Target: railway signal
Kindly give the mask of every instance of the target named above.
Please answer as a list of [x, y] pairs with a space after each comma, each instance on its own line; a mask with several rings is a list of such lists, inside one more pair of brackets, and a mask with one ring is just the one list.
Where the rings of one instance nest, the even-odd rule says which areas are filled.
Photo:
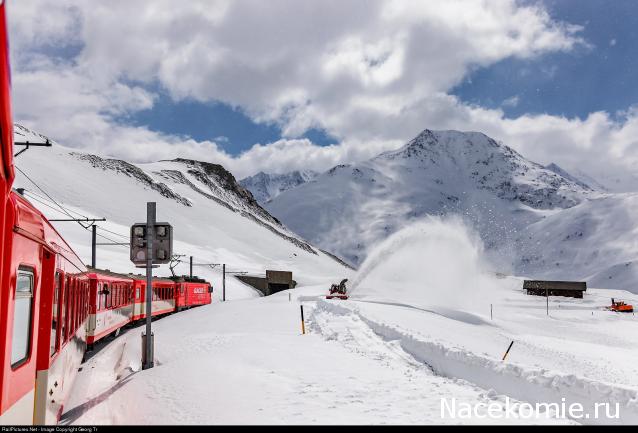
[[146, 331], [142, 335], [142, 369], [148, 369], [154, 367], [154, 338], [151, 327], [152, 305], [152, 269], [158, 265], [169, 263], [173, 255], [172, 246], [173, 231], [171, 224], [164, 222], [156, 223], [156, 202], [147, 202], [147, 223], [136, 223], [131, 227], [130, 260], [139, 267], [146, 267]]
[[[152, 261], [153, 264], [168, 264], [173, 256], [173, 230], [171, 224], [164, 222], [158, 223], [154, 223], [149, 226], [145, 223], [136, 223], [131, 228], [131, 235], [130, 260], [138, 266], [145, 266], [149, 255], [149, 243], [152, 245], [150, 249]], [[152, 243], [149, 242], [149, 232], [152, 238]]]

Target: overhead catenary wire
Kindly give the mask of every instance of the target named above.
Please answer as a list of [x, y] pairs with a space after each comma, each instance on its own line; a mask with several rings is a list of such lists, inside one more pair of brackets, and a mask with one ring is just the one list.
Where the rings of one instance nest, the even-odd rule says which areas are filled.
[[56, 204], [66, 215], [72, 218], [74, 218], [67, 210], [54, 199], [41, 187], [22, 170], [16, 165], [15, 168], [26, 178], [52, 202]]

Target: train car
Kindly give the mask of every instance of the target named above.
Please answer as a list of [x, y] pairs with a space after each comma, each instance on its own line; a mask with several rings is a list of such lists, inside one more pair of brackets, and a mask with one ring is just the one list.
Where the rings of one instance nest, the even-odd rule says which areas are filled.
[[176, 310], [179, 311], [201, 305], [211, 304], [212, 287], [209, 283], [202, 279], [195, 277], [182, 276], [173, 279], [176, 285], [175, 299], [176, 305]]
[[[175, 306], [175, 284], [171, 279], [154, 277], [153, 280], [152, 309], [152, 316], [157, 316], [172, 313], [176, 311]], [[135, 296], [135, 300], [132, 321], [142, 320], [146, 318], [146, 277], [141, 275], [132, 276]]]
[[87, 326], [87, 342], [89, 349], [99, 340], [111, 334], [118, 334], [121, 328], [132, 322], [135, 301], [134, 280], [131, 276], [112, 272], [108, 270], [91, 269], [88, 275], [90, 287], [90, 296], [89, 300], [90, 310]]
[[41, 213], [19, 194], [12, 192], [9, 198], [3, 230], [5, 252], [2, 262], [2, 278], [0, 301], [2, 312], [0, 346], [0, 424], [53, 424], [58, 421], [86, 349], [86, 337], [85, 328], [88, 316], [89, 283], [84, 265], [64, 240]]

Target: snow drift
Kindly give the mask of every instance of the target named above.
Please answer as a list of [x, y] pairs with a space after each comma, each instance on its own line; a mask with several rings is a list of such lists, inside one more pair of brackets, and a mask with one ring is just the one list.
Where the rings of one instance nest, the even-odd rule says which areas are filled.
[[362, 265], [351, 285], [351, 291], [356, 298], [405, 304], [413, 306], [436, 306], [471, 308], [475, 300], [488, 298], [503, 282], [488, 272], [487, 264], [482, 261], [483, 245], [478, 235], [473, 232], [458, 218], [445, 219], [429, 217], [424, 220], [413, 224], [395, 233], [375, 247]]

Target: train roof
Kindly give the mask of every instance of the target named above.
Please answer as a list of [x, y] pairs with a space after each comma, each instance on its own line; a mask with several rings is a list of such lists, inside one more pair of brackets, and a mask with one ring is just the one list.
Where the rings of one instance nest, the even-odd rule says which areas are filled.
[[[113, 278], [117, 278], [129, 280], [146, 280], [146, 276], [141, 274], [137, 274], [129, 273], [127, 274], [114, 272], [108, 269], [93, 268], [89, 266], [89, 275], [93, 274], [96, 275], [102, 275], [107, 276]], [[153, 277], [153, 281], [166, 282], [174, 282], [171, 279], [162, 277]]]
[[59, 233], [52, 225], [50, 221], [29, 201], [24, 197], [15, 191], [11, 191], [10, 200], [14, 203], [15, 213], [14, 230], [18, 233], [40, 243], [45, 245], [68, 260], [79, 272], [86, 272], [87, 268], [82, 261]]
[[209, 284], [207, 283], [209, 282], [202, 278], [199, 278], [196, 276], [191, 277], [186, 275], [182, 275], [180, 276], [168, 277], [173, 281], [179, 283], [204, 283]]

